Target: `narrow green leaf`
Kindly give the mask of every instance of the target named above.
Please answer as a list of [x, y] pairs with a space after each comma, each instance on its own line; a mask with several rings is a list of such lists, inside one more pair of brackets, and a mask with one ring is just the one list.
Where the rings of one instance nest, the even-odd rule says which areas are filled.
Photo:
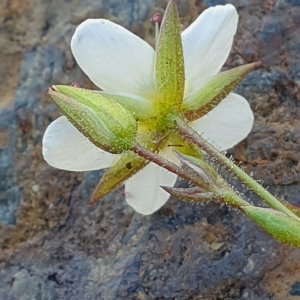
[[254, 221], [257, 225], [265, 231], [271, 236], [278, 241], [285, 244], [289, 245], [293, 247], [300, 248], [300, 222], [297, 220], [284, 214], [284, 213], [271, 209], [261, 208], [250, 206], [243, 206], [242, 209], [250, 219]]
[[261, 63], [251, 63], [217, 74], [215, 77], [196, 93], [188, 95], [183, 104], [183, 109], [185, 112], [185, 116], [189, 122], [198, 119], [206, 114], [222, 101], [254, 68]]
[[98, 201], [107, 194], [123, 184], [126, 180], [132, 176], [144, 167], [147, 163], [147, 161], [132, 152], [127, 152], [121, 156], [119, 160], [109, 169], [105, 172], [93, 193], [89, 204], [92, 205]]
[[175, 1], [171, 0], [168, 5], [162, 22], [156, 58], [156, 74], [157, 86], [160, 93], [160, 99], [159, 106], [161, 111], [173, 111], [179, 108], [183, 100], [184, 84], [184, 66], [180, 28], [180, 23], [176, 6]]

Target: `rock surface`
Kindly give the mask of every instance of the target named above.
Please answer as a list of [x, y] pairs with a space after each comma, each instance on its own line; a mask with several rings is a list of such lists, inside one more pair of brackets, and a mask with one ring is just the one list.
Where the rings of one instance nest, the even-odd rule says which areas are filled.
[[[148, 21], [152, 14], [163, 11], [167, 1], [144, 0], [108, 1], [81, 0], [2, 0], [0, 6], [0, 150], [0, 299], [17, 300], [60, 299], [64, 300], [113, 299], [206, 299], [292, 300], [300, 299], [300, 251], [277, 243], [255, 226], [243, 215], [213, 203], [202, 206], [194, 206], [172, 199], [159, 211], [150, 217], [143, 217], [133, 212], [125, 203], [121, 191], [116, 191], [95, 206], [87, 207], [89, 197], [102, 172], [74, 173], [53, 169], [44, 162], [41, 153], [41, 140], [47, 125], [59, 115], [57, 109], [46, 94], [47, 87], [53, 84], [69, 84], [74, 81], [87, 88], [94, 87], [76, 64], [69, 47], [71, 37], [77, 25], [87, 18], [107, 18], [124, 26], [153, 44], [153, 27]], [[265, 1], [232, 0], [240, 15], [240, 23], [232, 51], [225, 67], [233, 67], [247, 62], [262, 61], [262, 66], [254, 71], [236, 90], [248, 99], [255, 114], [255, 124], [248, 138], [230, 151], [233, 157], [245, 164], [247, 173], [253, 172], [254, 178], [263, 180], [273, 193], [285, 199], [300, 204], [300, 101], [300, 4], [299, 0]], [[183, 29], [190, 23], [208, 6], [228, 3], [222, 0], [178, 0]], [[247, 194], [250, 201], [258, 201], [253, 195]]]

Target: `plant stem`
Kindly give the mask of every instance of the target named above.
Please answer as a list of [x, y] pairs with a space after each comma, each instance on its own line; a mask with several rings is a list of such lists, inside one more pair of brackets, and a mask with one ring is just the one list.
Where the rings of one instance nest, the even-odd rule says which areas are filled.
[[213, 146], [206, 141], [206, 140], [190, 127], [184, 123], [181, 119], [177, 118], [175, 121], [177, 125], [177, 130], [181, 137], [191, 142], [196, 145], [201, 149], [205, 151], [208, 155], [215, 159], [221, 166], [225, 167], [247, 186], [251, 190], [255, 193], [264, 201], [271, 207], [276, 210], [283, 212], [289, 216], [299, 220], [299, 218], [291, 211], [280, 202], [277, 198], [272, 195], [253, 179], [243, 171], [229, 159], [221, 153]]
[[137, 144], [131, 148], [131, 150], [140, 156], [162, 167], [188, 181], [195, 185], [205, 189], [207, 188], [207, 186], [202, 180], [200, 176], [195, 175], [195, 173], [183, 169], [171, 162], [156, 154]]
[[[244, 200], [234, 192], [234, 190], [229, 191], [225, 190], [222, 194], [219, 194], [219, 197], [224, 200], [222, 201], [227, 205], [229, 205], [239, 209], [240, 210], [244, 213], [242, 207], [248, 206], [252, 206], [252, 205]], [[236, 205], [232, 205], [233, 202]]]
[[[130, 149], [140, 156], [158, 165], [179, 176], [189, 182], [205, 190], [209, 190], [211, 188], [205, 183], [204, 183], [202, 178], [194, 173], [183, 169], [173, 163], [150, 151], [140, 145], [136, 145]], [[241, 207], [244, 206], [249, 206], [251, 205], [233, 192], [229, 186], [227, 191], [219, 195], [224, 201], [226, 204], [239, 209], [242, 210]]]

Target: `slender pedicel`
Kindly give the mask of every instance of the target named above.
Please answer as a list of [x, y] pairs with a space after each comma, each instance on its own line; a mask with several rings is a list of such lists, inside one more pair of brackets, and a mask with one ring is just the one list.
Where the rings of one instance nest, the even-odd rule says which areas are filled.
[[229, 159], [217, 150], [215, 147], [210, 144], [200, 135], [191, 128], [185, 124], [182, 120], [176, 119], [177, 129], [178, 133], [185, 139], [193, 143], [206, 152], [210, 156], [216, 160], [219, 164], [223, 166], [233, 174], [247, 186], [251, 190], [255, 193], [265, 202], [274, 209], [282, 212], [289, 216], [294, 218], [300, 220], [296, 215], [279, 201], [271, 194], [266, 190], [258, 183], [243, 171]]

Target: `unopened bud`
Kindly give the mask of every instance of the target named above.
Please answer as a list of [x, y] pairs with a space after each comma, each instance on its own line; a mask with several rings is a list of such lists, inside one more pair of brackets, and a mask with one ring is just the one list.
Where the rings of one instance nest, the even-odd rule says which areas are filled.
[[281, 212], [272, 209], [262, 208], [250, 206], [243, 206], [242, 209], [250, 219], [254, 221], [257, 225], [265, 231], [271, 236], [278, 241], [291, 246], [295, 247], [300, 248], [300, 221], [289, 216]]
[[101, 95], [88, 90], [77, 88], [70, 86], [53, 86], [48, 93], [59, 108], [62, 114], [66, 116], [69, 121], [85, 136], [96, 146], [110, 153], [121, 153], [129, 149], [133, 146], [137, 132], [137, 125], [133, 116], [123, 107], [115, 101], [106, 96]]

